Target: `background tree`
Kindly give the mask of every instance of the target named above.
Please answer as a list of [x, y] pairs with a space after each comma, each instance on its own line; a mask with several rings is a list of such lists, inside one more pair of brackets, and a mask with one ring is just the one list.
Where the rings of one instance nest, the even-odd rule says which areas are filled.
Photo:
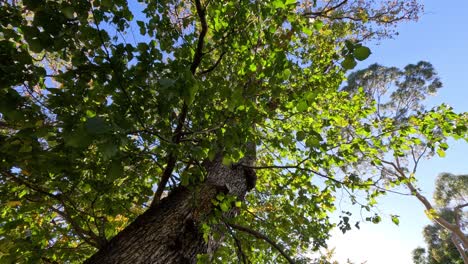
[[[435, 205], [434, 207], [415, 185], [416, 181], [415, 175], [419, 162], [423, 157], [428, 158], [436, 153], [443, 158], [448, 147], [446, 141], [447, 129], [454, 131], [466, 131], [466, 127], [451, 124], [442, 129], [431, 123], [443, 117], [435, 113], [425, 117], [429, 123], [424, 124], [422, 128], [426, 132], [422, 136], [412, 137], [408, 140], [395, 139], [391, 138], [376, 143], [380, 145], [387, 145], [391, 151], [376, 154], [377, 162], [371, 159], [368, 163], [362, 162], [372, 168], [377, 168], [380, 173], [380, 179], [391, 185], [403, 183], [413, 195], [425, 206], [427, 216], [440, 227], [428, 226], [424, 233], [427, 240], [431, 240], [431, 243], [446, 242], [442, 237], [447, 235], [457, 248], [461, 257], [468, 263], [468, 259], [465, 251], [468, 246], [467, 236], [464, 232], [466, 224], [466, 213], [462, 209], [468, 206], [467, 201], [468, 182], [466, 176], [456, 176], [446, 173], [439, 176], [436, 183], [436, 189], [434, 195]], [[411, 64], [406, 66], [403, 70], [391, 67], [386, 67], [375, 64], [350, 75], [347, 86], [342, 89], [353, 92], [361, 86], [371, 103], [376, 103], [377, 110], [374, 117], [383, 123], [390, 122], [396, 127], [409, 125], [416, 128], [422, 122], [415, 119], [414, 113], [424, 112], [423, 100], [428, 96], [435, 93], [442, 85], [436, 75], [432, 65], [426, 62], [420, 62], [415, 65]], [[418, 249], [415, 253], [415, 263], [419, 261], [422, 251]], [[400, 145], [401, 149], [395, 151], [394, 144]], [[435, 235], [441, 235], [440, 239], [434, 239]], [[444, 229], [448, 232], [441, 232], [440, 228]], [[437, 207], [442, 211], [437, 213]]]
[[[209, 261], [255, 263], [308, 262], [306, 252], [323, 247], [333, 225], [327, 214], [333, 210], [337, 190], [352, 192], [360, 190], [368, 194], [366, 208], [374, 205], [374, 198], [388, 189], [381, 180], [350, 172], [363, 163], [378, 164], [383, 153], [401, 153], [424, 137], [436, 152], [445, 137], [466, 137], [466, 117], [444, 106], [425, 112], [406, 114], [407, 121], [369, 118], [380, 113], [362, 88], [350, 91], [338, 90], [347, 71], [369, 56], [370, 51], [358, 41], [388, 35], [396, 22], [417, 17], [421, 7], [414, 1], [200, 1], [142, 1], [143, 6], [129, 5], [125, 0], [65, 1], [26, 0], [1, 2], [0, 75], [0, 221], [1, 261], [8, 263], [66, 262], [109, 263], [188, 263]], [[411, 90], [433, 82], [432, 76], [424, 76], [422, 84], [408, 80]], [[406, 181], [385, 176], [391, 184], [400, 184]], [[341, 226], [344, 230], [350, 226], [345, 215]], [[419, 72], [430, 66], [424, 63], [415, 72]], [[370, 221], [379, 222], [379, 216], [374, 215]], [[442, 134], [433, 135], [434, 128]]]
[[[452, 242], [451, 235], [446, 229], [435, 223], [425, 227], [423, 231], [423, 235], [427, 246], [427, 250], [421, 247], [417, 248], [413, 251], [413, 263], [429, 264], [450, 263], [457, 263], [461, 264], [464, 263], [462, 257], [455, 246], [456, 245]], [[441, 216], [450, 221], [454, 221], [453, 212], [448, 210], [437, 211]]]
[[[437, 215], [453, 225], [458, 226], [462, 231], [466, 230], [467, 220], [467, 212], [463, 209], [467, 206], [468, 190], [468, 175], [455, 175], [448, 173], [443, 173], [436, 179], [436, 186], [434, 194], [434, 200], [436, 204]], [[421, 248], [417, 248], [413, 253], [415, 259], [421, 259], [419, 263], [466, 263], [467, 259], [466, 251], [461, 240], [451, 232], [439, 224], [435, 223], [425, 227], [423, 232], [427, 248], [427, 254], [425, 249]]]

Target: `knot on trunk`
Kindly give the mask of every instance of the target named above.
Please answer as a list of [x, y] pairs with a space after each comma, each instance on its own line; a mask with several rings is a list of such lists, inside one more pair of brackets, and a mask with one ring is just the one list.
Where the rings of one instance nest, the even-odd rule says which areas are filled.
[[222, 163], [222, 156], [220, 155], [211, 162], [206, 166], [208, 173], [206, 182], [211, 185], [215, 186], [219, 188], [226, 188], [228, 194], [235, 195], [242, 200], [247, 192], [255, 187], [257, 177], [255, 172], [252, 168], [248, 167], [251, 166], [251, 161], [244, 158], [237, 163], [227, 166]]

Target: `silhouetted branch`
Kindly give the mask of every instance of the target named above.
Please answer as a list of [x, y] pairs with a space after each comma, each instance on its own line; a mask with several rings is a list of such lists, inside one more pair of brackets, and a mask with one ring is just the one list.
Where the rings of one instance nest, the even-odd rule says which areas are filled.
[[246, 227], [231, 223], [225, 223], [228, 225], [233, 228], [238, 230], [249, 234], [255, 237], [263, 240], [275, 248], [283, 257], [287, 259], [287, 261], [291, 264], [295, 264], [295, 263], [291, 257], [287, 255], [281, 247], [275, 242], [271, 239], [265, 235], [259, 232]]

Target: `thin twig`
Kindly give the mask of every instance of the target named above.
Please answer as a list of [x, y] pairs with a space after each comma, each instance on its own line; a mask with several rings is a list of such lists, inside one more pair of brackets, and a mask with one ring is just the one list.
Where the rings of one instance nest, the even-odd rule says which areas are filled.
[[319, 16], [323, 16], [328, 13], [339, 8], [345, 4], [346, 4], [348, 0], [343, 0], [343, 1], [334, 6], [327, 9], [324, 8], [324, 9], [318, 12], [307, 12], [303, 13], [303, 16], [312, 16], [316, 17]]

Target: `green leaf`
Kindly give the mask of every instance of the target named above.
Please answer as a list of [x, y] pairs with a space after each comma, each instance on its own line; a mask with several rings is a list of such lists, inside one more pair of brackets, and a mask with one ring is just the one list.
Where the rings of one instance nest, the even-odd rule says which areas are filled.
[[118, 150], [118, 146], [110, 141], [111, 140], [109, 140], [104, 143], [99, 145], [99, 150], [103, 156], [104, 160], [108, 160], [117, 154]]
[[381, 217], [377, 215], [375, 215], [375, 216], [371, 218], [372, 223], [377, 224], [381, 222]]
[[222, 201], [226, 198], [225, 197], [223, 193], [218, 193], [220, 194], [217, 194], [216, 198], [218, 201]]
[[297, 109], [297, 111], [302, 112], [308, 109], [308, 105], [306, 101], [305, 100], [301, 100], [301, 102], [300, 100], [296, 107]]
[[138, 19], [137, 23], [140, 29], [140, 33], [141, 35], [145, 35], [146, 33], [146, 27], [144, 22], [139, 20]]
[[186, 171], [184, 171], [181, 175], [181, 179], [180, 181], [182, 182], [180, 182], [182, 186], [188, 186], [190, 183], [190, 173], [189, 173]]
[[279, 9], [284, 9], [286, 6], [284, 2], [282, 1], [284, 0], [274, 0], [273, 3], [272, 2], [274, 8]]
[[96, 113], [94, 111], [90, 110], [86, 110], [86, 115], [88, 118], [92, 118], [96, 116]]
[[302, 27], [302, 32], [306, 34], [307, 36], [311, 36], [313, 32], [312, 32], [311, 28], [310, 30], [307, 26], [303, 26], [305, 27]]
[[298, 131], [296, 134], [296, 140], [300, 141], [304, 140], [306, 136], [305, 132], [301, 131]]
[[364, 46], [360, 46], [360, 47], [355, 48], [353, 52], [355, 58], [360, 61], [367, 59], [370, 56], [371, 52], [369, 48]]
[[107, 8], [109, 8], [113, 6], [113, 0], [101, 0], [101, 6]]
[[92, 138], [89, 135], [83, 128], [80, 128], [75, 131], [67, 133], [64, 133], [63, 138], [64, 136], [65, 144], [68, 146], [79, 148], [86, 147], [92, 142]]
[[120, 161], [113, 161], [110, 165], [108, 172], [109, 176], [110, 177], [115, 180], [116, 179], [121, 178], [124, 174], [124, 170], [122, 165]]
[[398, 226], [399, 224], [399, 216], [397, 215], [391, 215], [391, 219], [394, 224]]
[[442, 158], [446, 156], [446, 154], [444, 150], [445, 149], [439, 148], [437, 150], [437, 155], [438, 153], [439, 157], [443, 157]]
[[318, 138], [316, 137], [309, 137], [306, 141], [305, 143], [307, 147], [312, 148], [316, 148], [320, 146], [320, 142]]
[[346, 60], [343, 60], [341, 64], [344, 69], [353, 69], [357, 64], [353, 57], [348, 56], [344, 59]]
[[224, 202], [220, 204], [220, 207], [223, 212], [227, 212], [230, 208], [230, 206], [225, 202]]
[[32, 145], [28, 144], [23, 144], [19, 150], [20, 153], [24, 153], [31, 152], [32, 150]]
[[323, 21], [319, 20], [315, 20], [317, 21], [314, 21], [313, 25], [314, 29], [318, 31], [321, 30], [324, 25]]
[[192, 82], [194, 83], [189, 83], [186, 85], [182, 94], [183, 98], [187, 105], [191, 105], [193, 102], [195, 98], [196, 93], [198, 90], [199, 86], [197, 81]]
[[174, 85], [176, 81], [177, 80], [167, 78], [163, 78], [158, 81], [160, 85], [164, 88], [168, 88]]
[[232, 163], [233, 162], [231, 158], [229, 157], [225, 157], [227, 156], [223, 157], [222, 162], [222, 164], [226, 166], [230, 166]]
[[22, 198], [24, 196], [29, 193], [28, 189], [24, 189], [18, 194], [18, 198]]
[[345, 40], [345, 45], [347, 49], [351, 51], [352, 50], [354, 50], [355, 45], [353, 41], [349, 40]]
[[74, 17], [74, 12], [75, 12], [73, 7], [71, 6], [67, 6], [61, 9], [61, 10], [65, 17], [69, 19], [73, 19]]
[[33, 38], [29, 40], [28, 41], [28, 42], [30, 50], [36, 53], [38, 53], [42, 52], [44, 48], [39, 38]]
[[91, 134], [95, 134], [95, 135], [99, 134], [103, 134], [109, 132], [110, 130], [110, 128], [105, 121], [105, 120], [99, 117], [94, 117], [86, 120], [85, 126], [88, 133], [89, 132]]
[[216, 150], [214, 149], [210, 149], [208, 153], [208, 157], [209, 161], [213, 161], [216, 155]]

